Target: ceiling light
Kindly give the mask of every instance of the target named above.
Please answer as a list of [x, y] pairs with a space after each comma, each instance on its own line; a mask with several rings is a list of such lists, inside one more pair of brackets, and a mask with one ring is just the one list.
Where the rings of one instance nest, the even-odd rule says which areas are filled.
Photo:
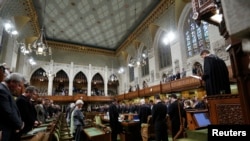
[[[48, 55], [52, 55], [52, 51], [50, 47], [48, 45], [45, 38], [44, 24], [40, 32], [40, 34], [37, 40], [34, 41], [31, 46], [32, 46], [32, 50], [37, 54], [35, 55], [42, 55], [46, 56], [48, 53]], [[46, 0], [45, 1], [44, 6], [44, 10], [43, 17], [45, 14], [46, 4]]]

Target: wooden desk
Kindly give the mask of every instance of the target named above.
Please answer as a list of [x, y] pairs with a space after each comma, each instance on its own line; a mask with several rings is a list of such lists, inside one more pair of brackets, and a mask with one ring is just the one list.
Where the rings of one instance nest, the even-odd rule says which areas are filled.
[[94, 127], [89, 127], [91, 128], [84, 128], [83, 130], [86, 136], [88, 141], [111, 141], [111, 137], [110, 133], [106, 133], [102, 130], [98, 128]]
[[135, 121], [131, 120], [133, 121], [125, 121], [121, 122], [121, 124], [123, 127], [124, 132], [121, 135], [121, 141], [133, 141], [131, 140], [140, 141], [141, 139], [141, 132], [140, 134], [141, 128], [140, 123], [139, 121]]
[[[194, 130], [202, 128], [206, 128], [210, 123], [211, 125], [208, 115], [208, 110], [187, 110], [186, 113], [187, 117], [187, 121], [188, 129], [190, 130]], [[200, 115], [194, 116], [197, 114], [202, 114]]]

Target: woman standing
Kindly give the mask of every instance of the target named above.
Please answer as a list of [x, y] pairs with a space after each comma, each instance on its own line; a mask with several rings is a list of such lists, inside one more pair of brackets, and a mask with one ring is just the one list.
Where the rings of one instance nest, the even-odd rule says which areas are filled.
[[75, 104], [75, 108], [73, 112], [72, 113], [73, 122], [74, 128], [73, 130], [75, 131], [73, 134], [75, 138], [75, 141], [82, 141], [84, 137], [83, 136], [83, 132], [82, 128], [84, 127], [84, 116], [82, 110], [81, 112], [82, 108], [83, 104], [84, 104], [82, 100], [80, 99], [78, 100], [77, 100]]

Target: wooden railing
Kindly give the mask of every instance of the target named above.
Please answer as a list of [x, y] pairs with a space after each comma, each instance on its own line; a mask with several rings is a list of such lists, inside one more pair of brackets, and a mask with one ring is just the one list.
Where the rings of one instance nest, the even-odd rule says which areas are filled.
[[85, 101], [94, 102], [107, 102], [112, 101], [113, 98], [116, 98], [121, 101], [124, 100], [132, 99], [140, 97], [145, 97], [152, 96], [156, 94], [162, 93], [179, 92], [184, 90], [188, 90], [202, 87], [203, 85], [202, 81], [199, 80], [192, 77], [185, 77], [187, 78], [179, 79], [177, 80], [164, 83], [160, 83], [160, 84], [141, 89], [127, 93], [115, 96], [88, 96], [85, 94], [78, 94], [71, 96], [42, 96], [43, 98], [47, 98], [57, 102], [70, 102], [78, 100], [76, 99], [81, 99]]

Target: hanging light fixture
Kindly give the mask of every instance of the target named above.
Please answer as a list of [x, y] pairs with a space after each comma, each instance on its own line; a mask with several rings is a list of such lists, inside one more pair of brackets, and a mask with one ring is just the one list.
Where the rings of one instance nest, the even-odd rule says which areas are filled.
[[108, 80], [109, 82], [109, 84], [111, 84], [118, 81], [118, 79], [116, 75], [114, 74], [113, 69], [113, 60], [112, 62], [112, 72]]
[[128, 64], [129, 67], [142, 66], [146, 65], [147, 63], [148, 54], [148, 50], [147, 47], [144, 47], [142, 51], [140, 52], [138, 48], [137, 51], [136, 57], [131, 57]]
[[42, 28], [40, 32], [40, 34], [37, 40], [34, 41], [31, 46], [33, 51], [37, 54], [35, 55], [44, 55], [44, 56], [48, 55], [52, 55], [52, 51], [50, 47], [48, 46], [45, 36], [44, 20], [46, 5], [46, 0], [45, 1], [44, 5], [43, 18], [43, 24]]

